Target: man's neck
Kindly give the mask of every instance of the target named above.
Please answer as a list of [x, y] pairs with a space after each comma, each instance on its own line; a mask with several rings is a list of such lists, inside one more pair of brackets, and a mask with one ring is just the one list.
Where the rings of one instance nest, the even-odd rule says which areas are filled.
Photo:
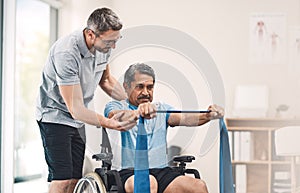
[[86, 30], [83, 30], [83, 33], [86, 45], [89, 51], [94, 55], [95, 55], [95, 51], [96, 51], [93, 45], [93, 44], [89, 38], [87, 38], [87, 35]]
[[129, 100], [130, 99], [126, 99], [126, 101], [129, 105], [130, 108], [135, 110], [136, 108], [137, 110], [138, 106], [132, 104]]

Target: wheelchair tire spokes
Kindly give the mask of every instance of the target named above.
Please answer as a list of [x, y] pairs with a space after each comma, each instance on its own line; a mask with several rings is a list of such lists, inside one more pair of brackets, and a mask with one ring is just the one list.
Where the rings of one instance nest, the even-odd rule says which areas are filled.
[[75, 188], [73, 193], [107, 193], [105, 187], [105, 186], [103, 182], [99, 176], [98, 174], [93, 172], [88, 174], [84, 177], [79, 180]]

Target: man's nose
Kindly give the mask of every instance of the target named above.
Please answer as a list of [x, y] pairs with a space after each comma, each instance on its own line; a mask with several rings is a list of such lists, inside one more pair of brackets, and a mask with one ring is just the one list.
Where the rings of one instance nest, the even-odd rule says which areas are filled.
[[142, 90], [142, 94], [144, 94], [148, 95], [149, 93], [149, 92], [146, 86], [144, 86]]

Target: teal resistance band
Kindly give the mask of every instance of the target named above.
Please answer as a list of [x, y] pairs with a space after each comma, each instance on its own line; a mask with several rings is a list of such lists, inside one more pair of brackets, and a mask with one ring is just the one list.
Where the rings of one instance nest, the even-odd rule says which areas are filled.
[[[147, 135], [146, 131], [144, 127], [144, 118], [140, 117], [139, 119], [137, 139], [136, 143], [135, 160], [135, 167], [134, 172], [135, 176], [134, 181], [134, 193], [150, 193], [149, 167], [148, 154]], [[219, 173], [219, 183], [220, 193], [234, 193], [233, 181], [231, 160], [229, 144], [228, 136], [228, 132], [225, 124], [223, 119], [220, 119], [219, 123], [220, 125], [220, 144]]]
[[140, 116], [138, 126], [138, 130], [136, 143], [134, 173], [134, 193], [150, 193], [150, 189], [149, 170], [148, 149], [147, 134], [144, 125], [144, 118]]
[[[220, 193], [234, 193], [233, 181], [232, 168], [229, 143], [228, 136], [228, 132], [225, 124], [223, 119], [219, 119], [220, 131], [220, 142], [219, 163], [219, 183]], [[157, 111], [157, 113], [209, 113], [212, 111], [208, 110], [202, 110], [198, 111], [190, 110], [171, 110], [167, 111], [161, 110], [162, 111]]]
[[231, 160], [229, 143], [228, 136], [228, 132], [225, 124], [223, 119], [220, 119], [219, 123], [220, 127], [220, 143], [219, 172], [219, 185], [220, 193], [234, 193], [233, 181], [232, 170], [232, 165]]

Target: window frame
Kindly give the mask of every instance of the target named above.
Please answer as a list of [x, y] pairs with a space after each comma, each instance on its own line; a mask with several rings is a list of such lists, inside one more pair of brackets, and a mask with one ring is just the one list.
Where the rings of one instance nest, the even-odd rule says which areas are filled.
[[[2, 55], [3, 45], [3, 0], [0, 0], [0, 123], [2, 123], [2, 63], [3, 59]], [[0, 157], [2, 157], [2, 153], [1, 149], [2, 145], [2, 137], [0, 134]], [[0, 133], [2, 133], [2, 128], [0, 125]], [[2, 168], [0, 167], [0, 173], [2, 173]], [[0, 174], [0, 183], [1, 181], [2, 177]], [[1, 162], [2, 163], [0, 158], [0, 166], [1, 165], [2, 165]], [[1, 189], [1, 182], [0, 184], [0, 191]]]

